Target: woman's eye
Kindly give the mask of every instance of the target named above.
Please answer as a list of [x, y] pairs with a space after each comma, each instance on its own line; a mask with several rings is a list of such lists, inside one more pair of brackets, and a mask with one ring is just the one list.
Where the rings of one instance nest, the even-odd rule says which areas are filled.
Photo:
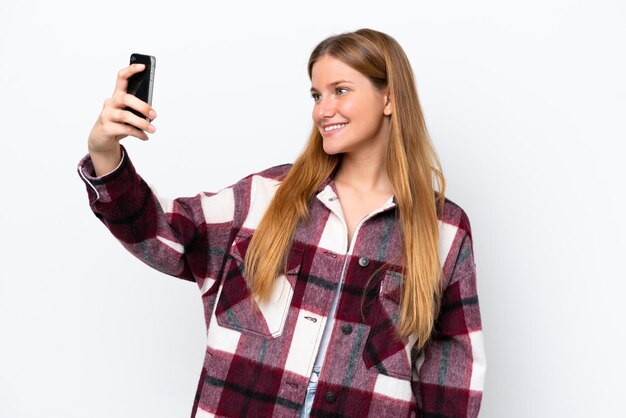
[[318, 93], [311, 93], [311, 97], [312, 97], [314, 101], [318, 101], [321, 97], [322, 96]]
[[342, 95], [347, 93], [348, 91], [348, 89], [342, 87], [338, 87], [336, 91], [338, 95]]

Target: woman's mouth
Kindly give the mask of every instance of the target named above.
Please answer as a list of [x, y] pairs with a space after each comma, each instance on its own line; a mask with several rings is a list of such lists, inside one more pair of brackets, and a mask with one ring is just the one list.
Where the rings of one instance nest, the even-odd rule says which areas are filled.
[[331, 135], [337, 132], [343, 128], [348, 124], [346, 123], [339, 123], [341, 124], [336, 124], [324, 126], [323, 129], [323, 133], [326, 135]]

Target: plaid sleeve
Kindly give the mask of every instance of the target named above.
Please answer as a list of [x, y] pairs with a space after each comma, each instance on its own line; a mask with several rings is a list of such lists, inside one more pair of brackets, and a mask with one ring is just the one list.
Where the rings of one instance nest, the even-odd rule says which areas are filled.
[[476, 276], [470, 235], [467, 234], [461, 239], [452, 275], [444, 291], [440, 313], [435, 325], [435, 332], [431, 340], [421, 353], [416, 362], [417, 381], [413, 384], [422, 418], [436, 418], [477, 417], [481, 403], [486, 363], [485, 358], [481, 323], [476, 284]]
[[78, 167], [79, 173], [86, 185], [90, 206], [94, 213], [127, 250], [148, 265], [164, 273], [187, 280], [196, 281], [202, 289], [205, 284], [214, 283], [211, 276], [219, 269], [233, 231], [233, 223], [235, 211], [235, 186], [216, 193], [202, 193], [190, 198], [167, 199], [160, 197], [137, 173], [124, 149], [122, 162], [112, 173], [96, 178], [92, 162], [88, 155], [81, 160]]

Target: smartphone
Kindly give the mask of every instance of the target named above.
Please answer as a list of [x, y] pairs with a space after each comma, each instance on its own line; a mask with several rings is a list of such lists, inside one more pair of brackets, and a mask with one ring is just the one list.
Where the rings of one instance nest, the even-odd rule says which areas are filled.
[[[145, 64], [145, 69], [141, 72], [135, 74], [128, 79], [128, 85], [127, 92], [135, 96], [150, 105], [152, 105], [154, 78], [156, 64], [156, 60], [154, 56], [132, 53], [130, 59], [130, 64]], [[126, 109], [138, 116], [150, 122], [150, 118], [133, 109], [127, 107]]]

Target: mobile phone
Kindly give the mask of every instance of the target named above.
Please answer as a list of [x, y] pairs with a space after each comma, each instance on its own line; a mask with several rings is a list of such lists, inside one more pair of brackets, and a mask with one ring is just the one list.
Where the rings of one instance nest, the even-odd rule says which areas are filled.
[[[127, 92], [135, 96], [150, 105], [152, 105], [154, 78], [156, 64], [156, 60], [154, 56], [132, 53], [130, 59], [130, 64], [144, 64], [145, 68], [143, 71], [135, 74], [128, 79], [128, 83]], [[150, 118], [133, 109], [127, 107], [126, 109], [138, 116], [147, 120], [150, 121]]]

